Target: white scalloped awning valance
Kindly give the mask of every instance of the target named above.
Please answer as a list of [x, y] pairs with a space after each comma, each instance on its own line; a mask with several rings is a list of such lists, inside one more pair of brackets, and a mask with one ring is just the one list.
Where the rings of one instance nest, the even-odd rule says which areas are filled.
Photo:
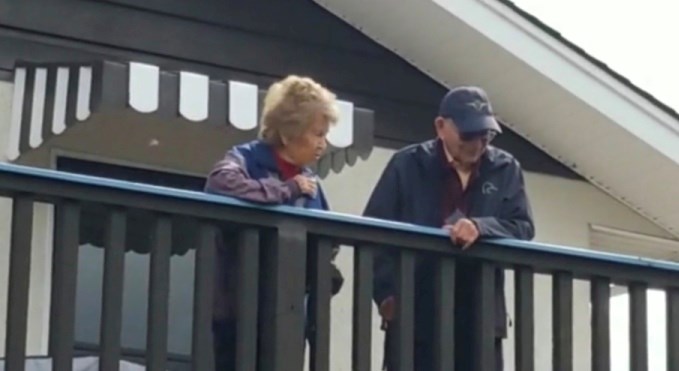
[[[185, 71], [165, 71], [154, 65], [132, 62], [126, 64], [107, 61], [90, 63], [18, 63], [15, 67], [13, 104], [7, 156], [12, 162], [26, 152], [39, 147], [51, 138], [63, 134], [70, 126], [90, 121], [100, 113], [132, 112], [142, 115], [158, 115], [163, 118], [208, 125], [222, 125], [227, 128], [233, 143], [244, 142], [255, 138], [265, 90], [252, 83], [231, 80], [227, 81], [213, 80], [202, 74]], [[353, 165], [358, 158], [367, 158], [372, 150], [374, 137], [374, 113], [370, 110], [357, 107], [350, 101], [340, 100], [338, 104], [340, 112], [340, 119], [327, 136], [331, 148], [316, 166], [321, 177], [327, 175], [329, 171], [339, 172], [346, 164]]]

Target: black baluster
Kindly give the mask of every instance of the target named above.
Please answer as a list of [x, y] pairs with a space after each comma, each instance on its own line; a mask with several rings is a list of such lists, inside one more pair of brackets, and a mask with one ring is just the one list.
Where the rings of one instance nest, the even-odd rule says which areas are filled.
[[591, 285], [592, 323], [592, 371], [610, 371], [610, 279], [598, 277], [592, 280]]
[[353, 299], [353, 311], [352, 352], [353, 370], [358, 371], [369, 371], [371, 368], [371, 344], [372, 318], [373, 258], [373, 249], [366, 245], [357, 245], [354, 249], [354, 276]]
[[477, 318], [477, 333], [475, 337], [474, 355], [476, 356], [475, 363], [480, 371], [495, 371], [495, 320], [496, 314], [495, 303], [496, 299], [495, 294], [495, 267], [490, 263], [485, 261], [480, 263], [478, 283], [477, 307], [479, 311]]
[[670, 288], [666, 290], [667, 314], [667, 371], [679, 371], [679, 288]]
[[395, 340], [395, 365], [397, 371], [409, 371], [414, 370], [414, 299], [415, 252], [408, 250], [401, 250], [397, 271], [396, 288], [397, 293], [396, 298]]
[[241, 371], [256, 370], [257, 362], [257, 323], [259, 306], [258, 301], [259, 268], [260, 238], [258, 230], [249, 228], [240, 230], [238, 241], [238, 278], [237, 297], [236, 364], [237, 370]]
[[261, 305], [263, 313], [262, 318], [262, 346], [260, 360], [263, 371], [298, 371], [302, 369], [304, 364], [304, 301], [306, 277], [306, 259], [307, 241], [306, 230], [303, 225], [290, 223], [282, 223], [278, 228], [275, 236], [267, 241], [262, 252], [265, 256], [263, 269], [266, 273], [266, 286], [264, 290], [264, 300]]
[[555, 371], [573, 371], [573, 335], [572, 331], [573, 317], [573, 279], [571, 273], [561, 272], [553, 274], [553, 367]]
[[641, 283], [634, 283], [629, 287], [630, 301], [630, 349], [631, 371], [647, 371], [648, 367], [648, 342], [647, 319], [647, 302], [646, 285]]
[[528, 267], [518, 267], [515, 271], [515, 338], [515, 362], [517, 371], [534, 371], [535, 367], [534, 356], [534, 273], [532, 269]]
[[124, 210], [115, 209], [110, 212], [108, 221], [106, 241], [103, 280], [103, 296], [100, 338], [102, 353], [100, 360], [100, 370], [105, 371], [116, 371], [120, 368], [119, 363], [121, 355], [122, 304], [123, 300], [124, 278], [124, 262], [126, 227], [126, 216]]
[[309, 314], [308, 319], [312, 328], [309, 341], [310, 345], [310, 369], [313, 371], [328, 371], [330, 367], [330, 304], [332, 285], [331, 268], [332, 251], [333, 245], [331, 240], [327, 239], [312, 239], [309, 248], [311, 271], [311, 277], [308, 277], [311, 283], [311, 290], [309, 300]]
[[434, 344], [435, 366], [437, 371], [454, 371], [455, 349], [455, 326], [454, 322], [455, 294], [456, 283], [455, 278], [455, 261], [451, 258], [442, 258], [439, 263], [437, 268], [435, 286], [435, 307], [434, 330], [435, 335]]
[[56, 206], [56, 221], [54, 241], [52, 269], [52, 285], [49, 344], [50, 354], [53, 358], [53, 370], [58, 371], [72, 370], [74, 339], [74, 327], [78, 258], [80, 215], [79, 206], [74, 202], [68, 201]]
[[212, 366], [213, 357], [211, 337], [211, 329], [212, 317], [215, 257], [215, 247], [217, 232], [215, 226], [207, 223], [202, 223], [199, 228], [198, 241], [196, 252], [194, 283], [194, 297], [192, 343], [192, 358], [193, 370], [210, 370]]
[[6, 370], [21, 371], [25, 370], [25, 361], [27, 330], [27, 324], [31, 262], [31, 246], [33, 226], [33, 201], [25, 195], [13, 198], [11, 230], [9, 278], [6, 341]]
[[147, 369], [151, 371], [162, 371], [166, 370], [167, 355], [168, 315], [171, 239], [171, 219], [167, 216], [163, 215], [157, 217], [155, 228], [153, 244], [151, 252], [149, 296], [149, 302], [147, 320], [148, 325], [147, 340]]

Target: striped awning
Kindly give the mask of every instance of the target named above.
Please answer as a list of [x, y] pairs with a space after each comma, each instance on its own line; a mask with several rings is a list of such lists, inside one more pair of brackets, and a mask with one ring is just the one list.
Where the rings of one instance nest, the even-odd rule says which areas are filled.
[[[126, 64], [108, 61], [100, 61], [91, 63], [17, 63], [14, 72], [14, 94], [7, 156], [10, 161], [15, 161], [23, 154], [39, 147], [52, 138], [65, 132], [74, 125], [86, 125], [90, 122], [96, 122], [97, 115], [112, 115], [132, 112], [142, 115], [155, 115], [166, 120], [177, 120], [205, 125], [218, 125], [226, 128], [231, 143], [245, 142], [256, 138], [262, 103], [266, 88], [242, 81], [226, 81], [214, 80], [205, 75], [186, 71], [165, 71], [154, 65], [132, 62]], [[365, 159], [371, 154], [374, 138], [374, 115], [371, 110], [355, 107], [351, 101], [339, 100], [340, 120], [330, 131], [328, 136], [329, 150], [317, 165], [318, 174], [324, 177], [331, 171], [338, 172], [346, 165], [352, 166], [359, 158]]]

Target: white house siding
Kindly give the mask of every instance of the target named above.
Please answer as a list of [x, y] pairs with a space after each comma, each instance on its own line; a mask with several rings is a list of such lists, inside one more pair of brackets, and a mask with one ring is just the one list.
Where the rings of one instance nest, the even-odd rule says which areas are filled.
[[[48, 312], [46, 309], [49, 305], [50, 295], [50, 285], [53, 207], [43, 204], [36, 204], [34, 210], [33, 227], [35, 231], [32, 246], [29, 306], [27, 350], [30, 354], [45, 354], [47, 347]], [[5, 348], [5, 339], [8, 279], [9, 253], [12, 201], [3, 197], [0, 202], [0, 356], [4, 356]], [[0, 81], [0, 157], [0, 161], [5, 162], [6, 145], [9, 134], [10, 111], [13, 90], [12, 84]]]
[[[640, 250], [647, 254], [651, 250], [656, 259], [670, 259], [676, 261], [679, 253], [679, 241], [664, 239], [598, 226], [591, 226], [591, 245], [608, 250], [627, 249], [636, 253]], [[655, 371], [667, 371], [667, 345], [666, 296], [664, 290], [648, 290], [647, 305], [648, 340], [648, 369]], [[617, 356], [611, 360], [611, 371], [629, 371], [630, 349], [629, 350], [630, 327], [625, 325], [629, 323], [630, 307], [627, 287], [621, 286], [614, 286], [612, 291], [614, 296], [611, 300], [611, 319], [612, 323], [624, 324], [611, 327], [611, 353]]]
[[[589, 246], [588, 225], [592, 223], [654, 235], [663, 236], [667, 234], [596, 188], [584, 182], [531, 173], [526, 173], [526, 181], [536, 220], [538, 241], [577, 246]], [[49, 168], [51, 161], [50, 148], [83, 154], [89, 157], [161, 169], [172, 169], [186, 173], [203, 174], [211, 164], [201, 153], [217, 154], [223, 152], [222, 148], [207, 148], [190, 153], [172, 150], [177, 141], [172, 138], [172, 131], [159, 120], [152, 120], [143, 126], [144, 136], [126, 136], [140, 138], [139, 145], [131, 144], [122, 148], [109, 140], [112, 136], [101, 134], [108, 130], [128, 132], [136, 127], [127, 127], [123, 119], [77, 127], [45, 144], [43, 148], [27, 155], [22, 162]], [[32, 354], [42, 354], [46, 351], [47, 321], [49, 298], [50, 245], [51, 235], [47, 231], [52, 219], [49, 210], [38, 209], [35, 216], [36, 230], [32, 267], [28, 351]], [[323, 182], [334, 211], [357, 214], [361, 212], [380, 173], [393, 151], [377, 147], [369, 159], [344, 170], [340, 175], [332, 175]], [[333, 301], [332, 332], [332, 358], [333, 370], [351, 370], [351, 325], [352, 250], [346, 247], [337, 258], [346, 279], [345, 288]], [[536, 370], [551, 369], [551, 291], [549, 278], [538, 278], [535, 283], [536, 311], [536, 352], [538, 359]], [[588, 286], [577, 283], [575, 287], [574, 305], [575, 323], [575, 370], [588, 370], [589, 340]], [[9, 218], [0, 215], [0, 319], [6, 315], [6, 283], [8, 255]], [[0, 83], [0, 140], [5, 144], [9, 124], [11, 93], [11, 84]], [[374, 370], [378, 370], [382, 357], [382, 332], [378, 329], [379, 319], [374, 314], [373, 360]], [[194, 136], [194, 141], [211, 146], [220, 146], [213, 130], [200, 130], [198, 125], [193, 125], [191, 130], [196, 130], [211, 138], [206, 141]], [[191, 311], [190, 305], [174, 305], [177, 300], [182, 301], [190, 296], [188, 292], [171, 298], [174, 308]], [[506, 370], [513, 370], [511, 350], [513, 346], [511, 336], [507, 343]], [[509, 274], [507, 284], [510, 313], [513, 300], [511, 274]], [[4, 321], [0, 321], [0, 352], [4, 351]], [[134, 296], [139, 294], [127, 293], [124, 300], [127, 305], [138, 302]], [[160, 137], [160, 146], [148, 146], [148, 138]], [[4, 200], [0, 212], [9, 216], [10, 204]], [[171, 309], [171, 323], [184, 314]], [[172, 342], [171, 349], [185, 349], [185, 345]], [[129, 323], [129, 328], [144, 329], [143, 324]], [[170, 330], [171, 337], [186, 329]], [[136, 274], [127, 270], [126, 280]], [[181, 285], [185, 290], [191, 290], [191, 284]], [[187, 334], [176, 338], [191, 339]], [[123, 333], [123, 340], [129, 337]]]
[[[525, 173], [526, 184], [534, 213], [537, 230], [536, 241], [583, 247], [589, 246], [589, 223], [601, 224], [658, 236], [668, 236], [665, 232], [593, 186], [585, 182], [532, 173]], [[377, 148], [373, 152], [369, 161], [344, 170], [341, 175], [332, 175], [323, 183], [334, 211], [356, 214], [361, 213], [381, 170], [393, 151]], [[331, 353], [333, 370], [340, 371], [349, 371], [351, 358], [351, 326], [346, 325], [351, 321], [352, 298], [350, 289], [345, 289], [333, 300]], [[535, 295], [536, 331], [535, 340], [536, 370], [551, 370], [551, 277], [538, 276], [535, 281]], [[590, 341], [589, 322], [589, 284], [577, 281], [574, 286], [574, 369], [580, 371], [589, 370]], [[382, 359], [382, 343], [383, 333], [379, 329], [379, 318], [374, 310], [373, 317], [373, 370], [378, 370]], [[338, 262], [346, 278], [345, 287], [352, 288], [352, 269], [353, 257], [351, 249], [347, 248], [339, 253]], [[513, 336], [509, 337], [505, 347], [506, 371], [513, 371]], [[506, 283], [509, 310], [513, 318], [513, 275], [508, 272]]]
[[[537, 241], [573, 246], [590, 247], [589, 224], [600, 224], [657, 236], [670, 237], [667, 233], [593, 186], [583, 182], [561, 179], [548, 176], [528, 173], [526, 180], [535, 215], [537, 226]], [[535, 313], [537, 317], [535, 327], [536, 370], [550, 370], [552, 365], [551, 340], [551, 277], [538, 276], [535, 281]], [[574, 284], [574, 321], [573, 325], [574, 347], [574, 370], [590, 371], [590, 330], [589, 283], [577, 280]], [[505, 349], [507, 364], [506, 370], [513, 371], [513, 340], [511, 336]], [[513, 277], [509, 273], [506, 283], [510, 313], [513, 317]]]

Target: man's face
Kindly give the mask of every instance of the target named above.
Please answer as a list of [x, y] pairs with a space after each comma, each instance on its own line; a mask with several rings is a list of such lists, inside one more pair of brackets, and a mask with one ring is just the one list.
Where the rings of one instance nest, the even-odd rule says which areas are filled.
[[488, 145], [495, 135], [495, 131], [486, 131], [462, 134], [458, 130], [454, 122], [448, 118], [438, 117], [435, 121], [437, 135], [441, 140], [452, 157], [458, 162], [463, 165], [471, 165], [477, 163], [486, 150]]

